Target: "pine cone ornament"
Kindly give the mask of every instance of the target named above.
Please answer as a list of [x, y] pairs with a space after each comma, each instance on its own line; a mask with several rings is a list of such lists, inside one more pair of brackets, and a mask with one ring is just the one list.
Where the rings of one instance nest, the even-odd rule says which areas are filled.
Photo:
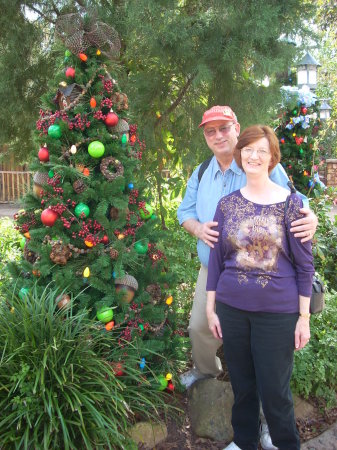
[[61, 240], [59, 240], [52, 244], [52, 249], [50, 254], [50, 258], [53, 263], [60, 265], [66, 265], [68, 260], [72, 255], [71, 251], [69, 250], [68, 246], [64, 245], [63, 244]]
[[111, 207], [110, 211], [109, 215], [110, 213], [110, 218], [113, 220], [117, 220], [119, 216], [119, 210], [115, 207]]
[[112, 248], [110, 250], [110, 256], [112, 260], [117, 260], [119, 255], [118, 251], [116, 249]]
[[38, 256], [35, 252], [31, 251], [28, 247], [27, 243], [26, 241], [24, 248], [24, 253], [23, 251], [24, 259], [27, 261], [32, 264], [34, 264], [36, 261], [38, 257]]
[[157, 284], [151, 284], [147, 286], [145, 290], [149, 293], [155, 303], [159, 301], [160, 301], [162, 293], [161, 290], [160, 286]]
[[73, 188], [75, 192], [79, 194], [83, 192], [84, 192], [87, 187], [83, 181], [84, 180], [78, 179], [73, 184]]

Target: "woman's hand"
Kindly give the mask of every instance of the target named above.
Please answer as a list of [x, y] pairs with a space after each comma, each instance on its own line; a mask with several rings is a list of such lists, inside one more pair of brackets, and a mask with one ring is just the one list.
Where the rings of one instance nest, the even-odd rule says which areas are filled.
[[208, 313], [207, 316], [209, 328], [215, 338], [221, 340], [222, 338], [222, 333], [219, 319], [216, 313], [214, 312], [210, 313]]
[[310, 339], [310, 319], [306, 317], [301, 317], [301, 315], [298, 319], [295, 330], [295, 351], [297, 351], [303, 349], [309, 341]]

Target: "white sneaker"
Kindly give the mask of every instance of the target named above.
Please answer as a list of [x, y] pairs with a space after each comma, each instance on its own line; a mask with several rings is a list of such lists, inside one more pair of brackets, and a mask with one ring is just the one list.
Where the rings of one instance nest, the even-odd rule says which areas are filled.
[[260, 443], [263, 450], [278, 450], [278, 448], [273, 445], [269, 431], [268, 425], [266, 423], [262, 423], [260, 429]]
[[241, 450], [240, 447], [239, 447], [233, 442], [231, 442], [227, 447], [222, 450]]
[[179, 376], [180, 382], [187, 389], [188, 389], [197, 381], [203, 379], [209, 378], [212, 376], [205, 374], [201, 373], [196, 367], [193, 367], [193, 368]]

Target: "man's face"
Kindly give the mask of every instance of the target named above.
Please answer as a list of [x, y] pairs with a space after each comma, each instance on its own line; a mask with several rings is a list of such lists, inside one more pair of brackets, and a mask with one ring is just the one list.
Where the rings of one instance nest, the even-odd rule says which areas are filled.
[[218, 120], [214, 121], [211, 121], [205, 124], [203, 130], [205, 139], [208, 146], [216, 157], [220, 158], [224, 156], [233, 156], [234, 148], [235, 148], [240, 131], [240, 125], [231, 121], [227, 121]]

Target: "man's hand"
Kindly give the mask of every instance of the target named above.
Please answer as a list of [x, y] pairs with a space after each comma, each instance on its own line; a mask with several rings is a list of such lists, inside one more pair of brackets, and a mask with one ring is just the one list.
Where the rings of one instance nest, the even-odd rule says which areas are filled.
[[199, 224], [195, 231], [195, 235], [206, 244], [210, 246], [211, 248], [215, 248], [213, 243], [218, 241], [219, 232], [212, 229], [213, 227], [217, 227], [219, 222], [215, 222], [211, 221], [210, 222], [200, 223]]
[[301, 219], [299, 219], [291, 223], [290, 231], [293, 232], [295, 237], [300, 238], [302, 243], [303, 243], [313, 238], [318, 224], [318, 220], [316, 216], [310, 209], [306, 208], [300, 208], [300, 212], [306, 216]]

